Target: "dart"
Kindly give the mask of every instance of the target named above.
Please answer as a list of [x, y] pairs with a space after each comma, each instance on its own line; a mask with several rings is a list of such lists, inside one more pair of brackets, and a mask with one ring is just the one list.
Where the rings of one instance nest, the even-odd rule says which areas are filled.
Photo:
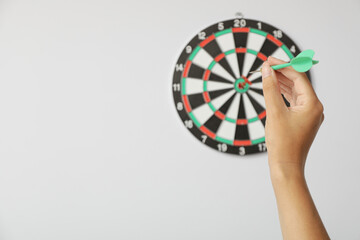
[[[297, 71], [300, 72], [305, 72], [309, 70], [312, 66], [320, 62], [316, 60], [313, 60], [313, 57], [315, 53], [313, 50], [309, 49], [310, 50], [304, 50], [304, 51], [300, 53], [288, 63], [287, 63], [276, 65], [271, 66], [272, 69], [276, 70], [291, 66]], [[260, 68], [259, 70], [253, 71], [249, 73], [261, 72], [262, 68]]]

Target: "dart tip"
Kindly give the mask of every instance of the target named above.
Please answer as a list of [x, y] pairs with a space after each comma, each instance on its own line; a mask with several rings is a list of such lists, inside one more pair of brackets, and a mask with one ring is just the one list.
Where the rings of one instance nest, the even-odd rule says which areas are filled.
[[318, 60], [314, 60], [312, 61], [313, 65], [314, 65], [320, 62]]

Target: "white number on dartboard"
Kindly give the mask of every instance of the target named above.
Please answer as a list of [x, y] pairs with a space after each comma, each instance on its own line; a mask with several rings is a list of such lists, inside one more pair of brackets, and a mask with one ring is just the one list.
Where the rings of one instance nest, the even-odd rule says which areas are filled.
[[245, 148], [244, 147], [240, 147], [239, 149], [239, 153], [241, 156], [245, 155], [246, 151], [245, 153]]
[[224, 30], [224, 23], [220, 22], [222, 23], [218, 23], [218, 30]]
[[188, 45], [186, 48], [186, 53], [188, 53], [188, 54], [192, 52], [192, 47]]
[[179, 91], [180, 91], [180, 84], [179, 83], [175, 84], [177, 83], [173, 84], [173, 90], [174, 92]]
[[296, 51], [296, 49], [294, 45], [292, 45], [290, 49], [291, 52], [295, 53]]
[[266, 144], [265, 143], [262, 143], [258, 144], [259, 151], [262, 152], [263, 152], [267, 150]]
[[187, 128], [191, 129], [193, 127], [193, 123], [192, 120], [185, 120], [184, 123]]
[[183, 71], [184, 67], [183, 64], [176, 64], [175, 69], [178, 73], [178, 71]]
[[282, 38], [283, 35], [281, 30], [274, 30], [273, 33], [276, 38]]
[[246, 20], [244, 19], [235, 19], [234, 22], [234, 27], [242, 27], [246, 26]]
[[182, 102], [178, 102], [177, 105], [177, 110], [179, 111], [183, 110], [183, 103]]
[[204, 40], [206, 36], [206, 33], [204, 32], [200, 32], [199, 34], [198, 32], [198, 37], [200, 40]]
[[258, 29], [262, 29], [262, 25], [261, 22], [258, 22], [257, 25], [258, 25]]
[[202, 138], [202, 142], [205, 143], [207, 138], [207, 136], [206, 135], [202, 135], [201, 138]]
[[227, 145], [224, 143], [220, 144], [217, 145], [219, 151], [222, 152], [226, 152], [227, 150]]

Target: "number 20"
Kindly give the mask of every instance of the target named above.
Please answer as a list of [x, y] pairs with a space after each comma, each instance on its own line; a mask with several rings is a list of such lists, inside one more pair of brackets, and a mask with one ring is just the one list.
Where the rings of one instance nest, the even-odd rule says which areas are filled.
[[246, 26], [246, 20], [244, 19], [235, 19], [234, 22], [234, 27], [242, 27]]

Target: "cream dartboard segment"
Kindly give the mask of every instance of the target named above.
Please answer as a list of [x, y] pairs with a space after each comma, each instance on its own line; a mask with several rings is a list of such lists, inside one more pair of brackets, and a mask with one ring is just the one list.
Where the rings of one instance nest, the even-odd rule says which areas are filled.
[[195, 137], [208, 146], [222, 152], [243, 155], [266, 151], [265, 138], [265, 127], [266, 111], [262, 88], [262, 80], [260, 72], [249, 73], [259, 69], [269, 56], [275, 57], [288, 62], [301, 52], [297, 45], [282, 31], [264, 22], [242, 18], [237, 18], [214, 24], [199, 32], [185, 47], [177, 61], [174, 72], [172, 88], [175, 107], [184, 125]]

